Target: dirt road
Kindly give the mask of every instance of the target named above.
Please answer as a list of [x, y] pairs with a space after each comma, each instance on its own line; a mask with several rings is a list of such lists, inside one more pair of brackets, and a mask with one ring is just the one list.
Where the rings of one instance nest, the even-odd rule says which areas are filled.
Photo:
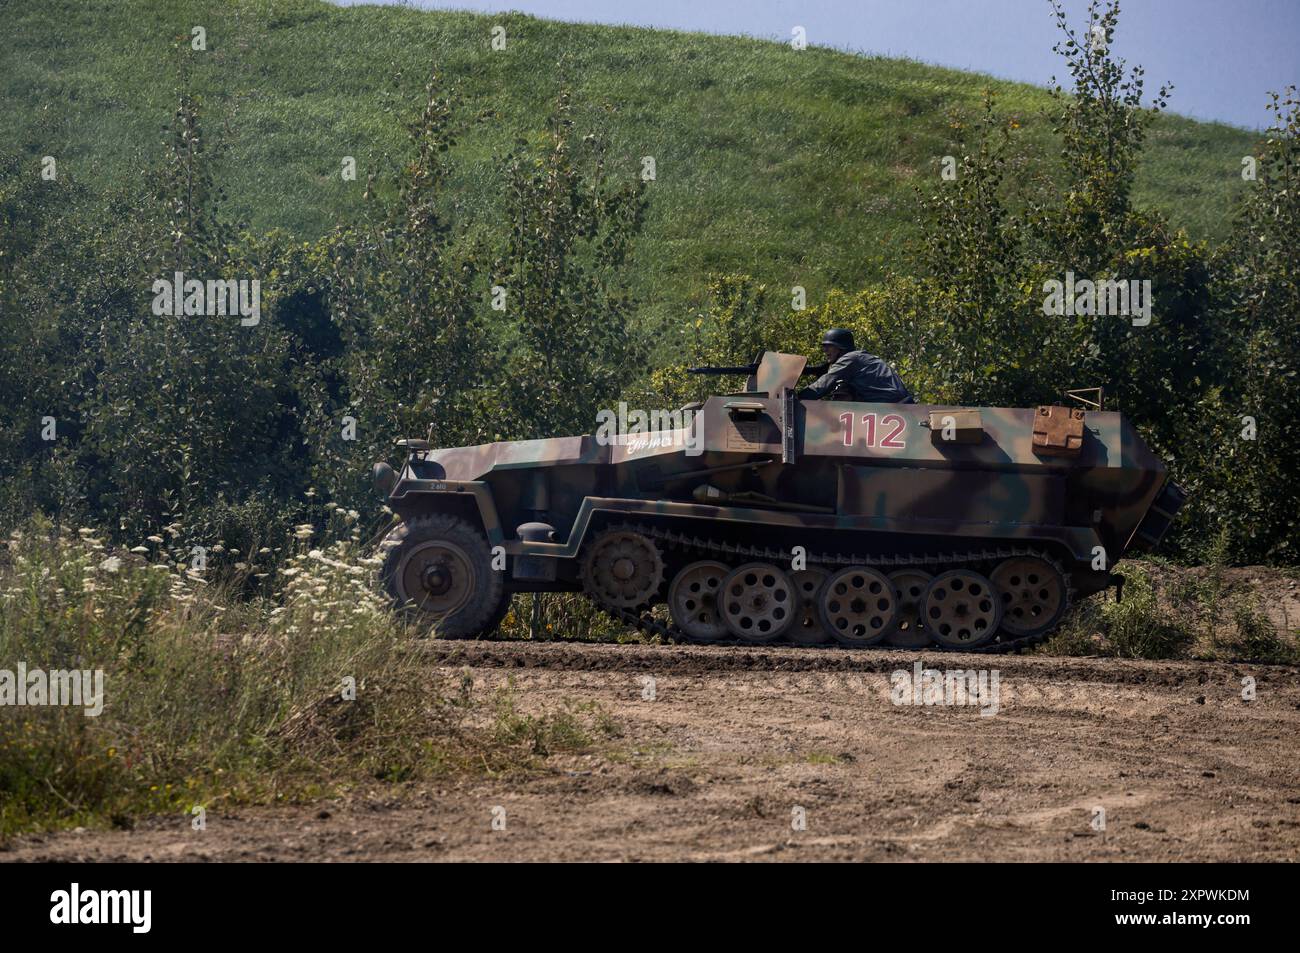
[[[183, 817], [153, 820], [129, 832], [85, 832], [19, 839], [0, 855], [2, 860], [678, 860], [1300, 860], [1300, 671], [1293, 668], [1034, 657], [994, 658], [931, 653], [468, 642], [428, 645], [431, 669], [468, 670], [478, 691], [513, 682], [520, 710], [537, 714], [592, 701], [621, 731], [589, 752], [548, 757], [540, 774], [523, 778], [479, 779], [405, 792], [400, 798], [326, 803], [312, 808], [254, 809], [209, 814], [207, 831], [195, 834]], [[933, 669], [983, 668], [987, 693], [966, 705], [905, 705], [917, 659]], [[1255, 700], [1242, 700], [1244, 677], [1255, 678]], [[1105, 810], [1105, 831], [1095, 828], [1098, 807]]]

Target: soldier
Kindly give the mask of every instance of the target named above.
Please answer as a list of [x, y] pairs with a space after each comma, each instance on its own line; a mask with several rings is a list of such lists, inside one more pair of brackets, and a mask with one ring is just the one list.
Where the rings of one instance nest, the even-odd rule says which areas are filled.
[[915, 403], [914, 399], [896, 372], [880, 358], [857, 349], [851, 332], [844, 329], [829, 329], [821, 342], [823, 353], [829, 366], [826, 373], [799, 393], [800, 399], [826, 399], [868, 402], [886, 402]]

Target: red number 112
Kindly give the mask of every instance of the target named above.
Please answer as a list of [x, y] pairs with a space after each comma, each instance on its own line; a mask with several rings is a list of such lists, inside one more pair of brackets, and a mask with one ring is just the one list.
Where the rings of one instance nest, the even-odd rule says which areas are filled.
[[[866, 426], [865, 445], [869, 450], [878, 447], [884, 449], [906, 449], [905, 441], [901, 438], [906, 429], [906, 419], [893, 413], [880, 419], [881, 429], [887, 432], [877, 445], [877, 415], [873, 413], [862, 414], [862, 423]], [[854, 445], [854, 414], [850, 411], [839, 416], [843, 429], [843, 443], [847, 448]]]

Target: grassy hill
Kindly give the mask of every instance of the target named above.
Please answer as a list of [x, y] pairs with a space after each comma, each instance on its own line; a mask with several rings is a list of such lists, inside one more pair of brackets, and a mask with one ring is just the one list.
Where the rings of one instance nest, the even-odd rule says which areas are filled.
[[[432, 63], [457, 87], [467, 115], [491, 109], [495, 116], [468, 129], [459, 192], [467, 206], [488, 215], [501, 204], [493, 161], [515, 138], [537, 133], [563, 80], [573, 89], [580, 126], [607, 123], [619, 159], [631, 173], [651, 154], [657, 166], [646, 233], [638, 250], [637, 279], [645, 320], [671, 327], [700, 302], [710, 273], [741, 270], [778, 286], [805, 285], [814, 304], [829, 287], [857, 289], [895, 262], [914, 228], [913, 185], [937, 173], [937, 158], [951, 151], [949, 113], [974, 110], [985, 87], [997, 91], [1001, 110], [1015, 114], [1024, 127], [1023, 146], [1041, 155], [1049, 147], [1043, 89], [910, 62], [730, 37], [550, 22], [519, 15], [486, 16], [377, 7], [338, 8], [316, 0], [246, 0], [205, 4], [178, 0], [13, 0], [0, 4], [0, 83], [6, 108], [0, 112], [0, 142], [29, 156], [55, 155], [62, 173], [98, 186], [140, 175], [158, 156], [181, 60], [172, 49], [197, 25], [205, 27], [208, 51], [194, 59], [193, 87], [207, 103], [207, 128], [225, 145], [219, 172], [230, 215], [259, 229], [280, 226], [307, 239], [357, 212], [367, 174], [402, 149], [402, 120], [414, 106]], [[1228, 126], [1166, 115], [1154, 129], [1138, 195], [1199, 238], [1221, 235], [1252, 135]], [[342, 182], [338, 169], [345, 154], [358, 159], [358, 182]], [[495, 24], [506, 27], [507, 50], [492, 52], [489, 33]]]

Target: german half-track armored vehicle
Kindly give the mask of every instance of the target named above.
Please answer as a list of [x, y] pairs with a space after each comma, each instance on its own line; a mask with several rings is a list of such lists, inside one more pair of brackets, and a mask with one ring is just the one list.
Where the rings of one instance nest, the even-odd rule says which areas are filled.
[[575, 436], [440, 449], [418, 440], [401, 441], [409, 455], [400, 471], [376, 463], [374, 480], [401, 521], [385, 540], [382, 579], [395, 603], [432, 621], [440, 637], [476, 637], [495, 630], [514, 592], [577, 590], [629, 625], [686, 641], [904, 646], [1006, 652], [1045, 638], [1073, 601], [1123, 583], [1112, 567], [1122, 556], [1157, 545], [1185, 497], [1130, 424], [1119, 413], [1065, 406], [1013, 409], [799, 400], [796, 389], [807, 363], [804, 357], [765, 351], [752, 366], [716, 370], [747, 373], [746, 389], [684, 408], [670, 429]]

